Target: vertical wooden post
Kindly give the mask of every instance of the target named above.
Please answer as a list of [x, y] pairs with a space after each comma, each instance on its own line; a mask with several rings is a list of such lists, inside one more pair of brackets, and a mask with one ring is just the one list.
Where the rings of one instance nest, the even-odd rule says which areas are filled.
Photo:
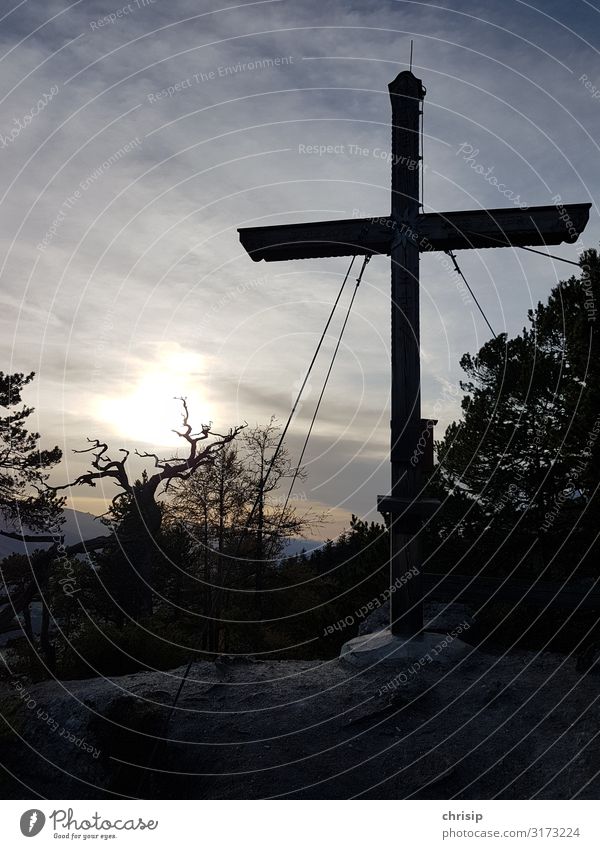
[[[410, 72], [401, 72], [389, 86], [392, 109], [392, 214], [396, 227], [391, 253], [392, 270], [391, 279], [391, 497], [413, 502], [419, 492], [420, 476], [419, 465], [413, 462], [421, 421], [420, 376], [419, 287], [419, 248], [416, 237], [417, 219], [419, 212], [420, 138], [420, 114], [425, 91], [421, 81]], [[422, 631], [423, 621], [418, 523], [394, 511], [391, 515], [390, 540], [390, 604], [392, 633], [410, 637]]]

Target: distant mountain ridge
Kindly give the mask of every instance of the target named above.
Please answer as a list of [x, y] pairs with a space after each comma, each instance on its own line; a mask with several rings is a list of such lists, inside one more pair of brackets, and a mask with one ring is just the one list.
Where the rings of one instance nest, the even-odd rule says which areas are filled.
[[324, 545], [324, 542], [319, 540], [305, 539], [301, 538], [297, 539], [293, 538], [288, 540], [285, 550], [285, 555], [289, 557], [297, 554], [301, 554], [303, 550], [308, 554]]
[[[63, 526], [66, 544], [73, 544], [82, 540], [109, 534], [109, 530], [101, 523], [99, 519], [88, 513], [68, 508], [64, 510], [65, 522]], [[49, 543], [23, 543], [0, 535], [0, 559], [14, 553], [30, 553], [37, 549], [48, 547]], [[2, 525], [3, 529], [9, 529], [6, 525]]]
[[[88, 513], [71, 509], [64, 509], [65, 521], [63, 528], [66, 544], [73, 544], [83, 540], [109, 534], [109, 530], [101, 523], [99, 519]], [[0, 560], [13, 553], [21, 553], [32, 552], [37, 549], [48, 547], [49, 543], [23, 543], [0, 535]], [[285, 555], [290, 556], [300, 554], [303, 550], [309, 553], [323, 545], [323, 541], [299, 538], [289, 539], [285, 549]], [[0, 525], [4, 529], [8, 529], [6, 525]]]

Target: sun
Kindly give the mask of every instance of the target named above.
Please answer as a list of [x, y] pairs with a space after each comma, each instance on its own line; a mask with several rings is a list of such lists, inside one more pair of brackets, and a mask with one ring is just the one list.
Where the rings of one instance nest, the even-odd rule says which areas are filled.
[[97, 415], [103, 421], [108, 423], [119, 438], [134, 446], [143, 444], [147, 446], [168, 447], [180, 446], [183, 442], [172, 430], [180, 428], [182, 407], [179, 398], [187, 397], [192, 423], [197, 431], [203, 422], [210, 420], [208, 405], [201, 385], [206, 371], [203, 359], [200, 355], [187, 351], [175, 343], [161, 345], [153, 362], [143, 366], [138, 364], [129, 391], [118, 395], [101, 397], [97, 402]]

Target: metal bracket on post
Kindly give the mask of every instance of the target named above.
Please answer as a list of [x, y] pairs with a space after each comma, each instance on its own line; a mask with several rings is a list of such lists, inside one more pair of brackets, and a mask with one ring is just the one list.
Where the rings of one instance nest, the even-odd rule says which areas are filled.
[[377, 503], [378, 511], [385, 517], [392, 517], [397, 528], [403, 532], [411, 535], [417, 533], [424, 522], [435, 514], [440, 504], [439, 499], [428, 499], [420, 498], [413, 500], [406, 498], [387, 496], [378, 496]]

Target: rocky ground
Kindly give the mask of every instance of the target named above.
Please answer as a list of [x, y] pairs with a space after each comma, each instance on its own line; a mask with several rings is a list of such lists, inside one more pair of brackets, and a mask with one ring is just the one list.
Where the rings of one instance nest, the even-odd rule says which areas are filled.
[[414, 672], [380, 665], [368, 670], [355, 670], [336, 662], [263, 662], [227, 658], [195, 664], [171, 718], [168, 713], [184, 669], [86, 681], [45, 683], [33, 687], [7, 678], [0, 689], [2, 759], [6, 772], [0, 780], [3, 797], [91, 798], [98, 797], [251, 798], [531, 798], [597, 798], [600, 793], [600, 745], [598, 707], [600, 676], [576, 672], [574, 660], [556, 655], [518, 652], [504, 656], [473, 652], [451, 668], [434, 661], [421, 664]]

